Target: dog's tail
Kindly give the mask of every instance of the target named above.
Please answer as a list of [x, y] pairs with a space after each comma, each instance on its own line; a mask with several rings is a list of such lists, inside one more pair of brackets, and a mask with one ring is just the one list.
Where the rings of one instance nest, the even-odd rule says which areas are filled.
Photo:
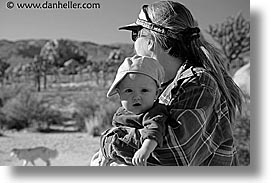
[[54, 159], [58, 156], [58, 152], [57, 149], [52, 150], [51, 148], [49, 151], [49, 154], [50, 158]]

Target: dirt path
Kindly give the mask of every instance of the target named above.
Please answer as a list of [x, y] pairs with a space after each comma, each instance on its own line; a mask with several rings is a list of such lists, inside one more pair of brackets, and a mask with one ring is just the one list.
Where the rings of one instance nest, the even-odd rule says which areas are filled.
[[[54, 149], [58, 150], [59, 154], [57, 158], [51, 161], [52, 166], [88, 166], [91, 155], [95, 153], [98, 148], [99, 140], [98, 136], [95, 138], [84, 133], [41, 133], [19, 132], [8, 132], [3, 135], [5, 136], [0, 136], [0, 166], [21, 166], [23, 162], [14, 157], [10, 157], [10, 150], [13, 148], [27, 148], [39, 146], [45, 146]], [[42, 161], [38, 159], [35, 163], [39, 166], [43, 166], [46, 164]]]

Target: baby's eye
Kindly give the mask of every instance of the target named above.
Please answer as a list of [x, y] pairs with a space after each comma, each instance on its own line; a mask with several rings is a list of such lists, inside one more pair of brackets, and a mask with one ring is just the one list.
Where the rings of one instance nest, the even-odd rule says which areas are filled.
[[146, 89], [143, 89], [140, 91], [144, 92], [148, 92], [150, 90]]
[[124, 92], [127, 93], [131, 93], [132, 91], [132, 89], [125, 89]]

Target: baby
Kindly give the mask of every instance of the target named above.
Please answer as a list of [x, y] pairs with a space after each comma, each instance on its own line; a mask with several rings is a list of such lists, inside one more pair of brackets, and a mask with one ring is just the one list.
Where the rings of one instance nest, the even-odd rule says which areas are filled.
[[107, 94], [108, 97], [118, 93], [122, 107], [120, 107], [114, 115], [112, 123], [114, 127], [104, 132], [101, 137], [101, 150], [102, 156], [101, 165], [106, 165], [113, 160], [118, 160], [128, 165], [145, 166], [149, 157], [157, 146], [161, 147], [166, 130], [166, 121], [168, 117], [168, 112], [165, 106], [158, 103], [158, 97], [161, 91], [161, 84], [164, 79], [164, 69], [158, 62], [152, 58], [139, 56], [134, 56], [130, 58], [126, 58], [119, 68], [114, 81], [111, 86]]

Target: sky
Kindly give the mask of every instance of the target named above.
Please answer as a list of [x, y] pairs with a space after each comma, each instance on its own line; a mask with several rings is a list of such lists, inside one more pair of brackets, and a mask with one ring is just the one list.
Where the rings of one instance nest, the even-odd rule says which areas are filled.
[[[29, 39], [62, 39], [60, 38], [84, 41], [88, 41], [100, 44], [123, 43], [130, 43], [131, 41], [129, 32], [125, 31], [119, 31], [118, 27], [135, 21], [142, 5], [152, 3], [158, 0], [59, 0], [59, 2], [85, 3], [98, 3], [101, 8], [81, 9], [23, 9], [17, 8], [17, 3], [46, 3], [46, 0], [1, 0], [0, 5], [0, 39], [14, 40]], [[238, 12], [241, 12], [246, 19], [250, 19], [250, 4], [249, 0], [177, 0], [189, 8], [198, 22], [201, 29], [203, 30], [207, 29], [209, 25], [224, 22], [228, 16], [236, 16]], [[14, 3], [14, 7], [10, 9], [6, 6], [12, 2]], [[46, 4], [58, 2], [58, 0], [48, 0]]]

